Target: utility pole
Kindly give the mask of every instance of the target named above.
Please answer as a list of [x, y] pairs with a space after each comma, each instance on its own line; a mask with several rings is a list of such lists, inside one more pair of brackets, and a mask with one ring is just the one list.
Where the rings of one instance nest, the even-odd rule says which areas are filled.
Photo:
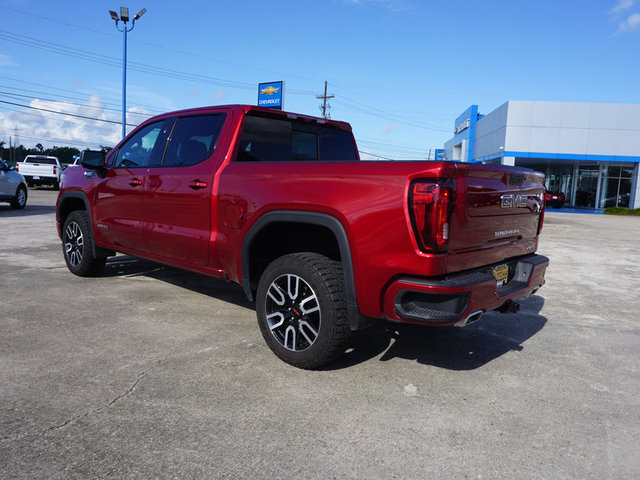
[[[329, 118], [329, 116], [327, 110], [327, 99], [335, 98], [335, 95], [332, 95], [328, 96], [327, 93], [327, 81], [325, 81], [324, 84], [324, 95], [320, 96], [316, 96], [317, 99], [322, 99], [323, 103], [321, 107], [322, 115], [325, 119]], [[330, 106], [329, 104], [329, 108], [330, 110]]]

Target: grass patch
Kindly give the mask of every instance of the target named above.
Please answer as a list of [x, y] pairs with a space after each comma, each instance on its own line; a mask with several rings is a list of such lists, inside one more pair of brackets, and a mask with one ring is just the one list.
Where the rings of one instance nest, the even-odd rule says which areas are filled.
[[627, 215], [640, 216], [640, 208], [631, 209], [624, 207], [611, 207], [605, 208], [604, 213], [611, 215]]

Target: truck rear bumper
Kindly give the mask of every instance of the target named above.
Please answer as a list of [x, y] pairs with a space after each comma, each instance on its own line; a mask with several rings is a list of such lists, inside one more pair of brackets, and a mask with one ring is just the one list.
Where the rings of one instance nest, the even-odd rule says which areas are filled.
[[[544, 275], [550, 259], [541, 255], [530, 255], [508, 261], [486, 266], [476, 269], [447, 276], [437, 280], [410, 278], [400, 278], [393, 282], [387, 290], [384, 297], [385, 313], [386, 318], [392, 321], [444, 326], [453, 324], [464, 325], [478, 319], [482, 313], [500, 308], [514, 301], [535, 293], [544, 283]], [[506, 265], [510, 268], [508, 281], [500, 286], [494, 275], [495, 270]]]

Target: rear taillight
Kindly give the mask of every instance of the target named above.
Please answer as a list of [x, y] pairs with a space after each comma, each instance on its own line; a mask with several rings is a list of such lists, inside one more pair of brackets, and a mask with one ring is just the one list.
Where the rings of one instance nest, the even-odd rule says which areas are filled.
[[15, 165], [15, 171], [18, 172], [19, 170], [19, 166], [17, 162]]
[[452, 189], [439, 183], [429, 182], [416, 182], [412, 184], [409, 201], [411, 219], [416, 239], [421, 250], [431, 253], [443, 252], [447, 249], [449, 237], [449, 225], [452, 201]]
[[53, 174], [56, 175], [57, 173], [56, 166], [53, 166]]

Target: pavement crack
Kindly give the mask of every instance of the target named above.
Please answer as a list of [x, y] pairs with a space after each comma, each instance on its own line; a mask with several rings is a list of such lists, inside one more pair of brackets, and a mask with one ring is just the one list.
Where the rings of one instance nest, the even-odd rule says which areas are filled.
[[138, 384], [146, 375], [153, 367], [152, 367], [139, 374], [128, 390], [124, 393], [113, 399], [107, 406], [110, 407], [114, 405], [119, 401], [128, 396], [133, 392]]
[[[49, 432], [57, 431], [63, 429], [68, 426], [75, 423], [79, 420], [91, 416], [115, 405], [120, 401], [133, 393], [138, 385], [154, 367], [151, 367], [137, 375], [131, 385], [123, 394], [119, 395], [106, 404], [75, 416], [57, 425], [54, 425], [40, 431], [40, 435], [43, 435]], [[22, 433], [7, 436], [0, 438], [0, 445], [2, 445], [9, 441], [16, 441], [34, 434]]]

